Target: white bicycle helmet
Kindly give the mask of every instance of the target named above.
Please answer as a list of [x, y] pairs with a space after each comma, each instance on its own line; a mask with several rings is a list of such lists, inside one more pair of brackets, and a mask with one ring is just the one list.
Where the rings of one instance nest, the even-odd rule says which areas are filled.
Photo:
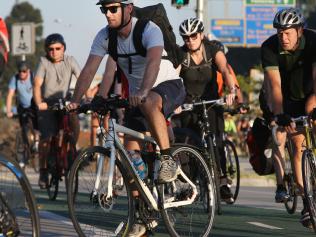
[[277, 29], [285, 29], [297, 27], [304, 26], [305, 22], [305, 19], [301, 12], [298, 9], [294, 8], [286, 8], [288, 9], [283, 9], [276, 13], [273, 23], [273, 27]]
[[185, 20], [181, 23], [179, 27], [179, 31], [181, 36], [189, 36], [195, 33], [200, 33], [204, 31], [204, 27], [203, 23], [200, 19], [196, 18], [190, 18], [186, 20]]

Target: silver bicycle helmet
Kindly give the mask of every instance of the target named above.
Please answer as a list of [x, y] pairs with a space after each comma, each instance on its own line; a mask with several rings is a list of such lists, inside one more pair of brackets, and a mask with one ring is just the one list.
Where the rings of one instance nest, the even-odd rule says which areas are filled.
[[179, 27], [179, 31], [181, 36], [189, 36], [195, 33], [200, 33], [204, 31], [204, 27], [203, 23], [200, 19], [196, 18], [190, 18], [186, 20], [185, 20], [181, 23]]
[[285, 29], [297, 27], [304, 26], [305, 22], [305, 19], [301, 12], [298, 9], [294, 8], [286, 8], [288, 9], [283, 9], [276, 13], [273, 23], [273, 27], [277, 29]]
[[99, 0], [97, 4], [95, 5], [100, 5], [107, 4], [116, 3], [129, 4], [133, 4], [134, 2], [134, 0]]

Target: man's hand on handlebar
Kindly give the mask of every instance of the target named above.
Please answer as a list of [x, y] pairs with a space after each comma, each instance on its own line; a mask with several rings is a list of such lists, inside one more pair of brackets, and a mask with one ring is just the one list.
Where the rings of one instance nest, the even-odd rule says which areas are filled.
[[135, 107], [145, 102], [146, 98], [148, 95], [149, 91], [145, 90], [140, 90], [138, 91], [134, 94], [129, 96], [129, 103], [130, 105]]
[[295, 126], [296, 128], [295, 121], [294, 123], [290, 115], [286, 114], [279, 114], [275, 116], [275, 121], [279, 126], [283, 126], [285, 128], [286, 132], [290, 133], [294, 133], [296, 131]]
[[48, 108], [48, 104], [46, 102], [42, 102], [38, 104], [38, 109], [41, 110], [47, 110]]

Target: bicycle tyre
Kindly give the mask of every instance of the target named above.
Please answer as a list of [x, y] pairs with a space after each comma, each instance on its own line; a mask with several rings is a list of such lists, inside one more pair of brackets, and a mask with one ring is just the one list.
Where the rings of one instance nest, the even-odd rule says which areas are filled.
[[[161, 208], [161, 214], [169, 234], [174, 237], [181, 236], [209, 236], [210, 232], [212, 228], [215, 214], [215, 195], [214, 193], [215, 189], [209, 169], [201, 153], [190, 146], [179, 146], [174, 148], [172, 155], [177, 162], [179, 162], [183, 171], [198, 188], [198, 194], [194, 201], [191, 205], [165, 209]], [[188, 184], [180, 178], [179, 178], [174, 181], [166, 184], [159, 185], [159, 190], [161, 201], [176, 198], [176, 200], [182, 199], [186, 199], [188, 195], [192, 194], [184, 187]], [[171, 193], [171, 198], [168, 198]]]
[[304, 191], [304, 195], [307, 201], [309, 214], [314, 231], [315, 233], [316, 231], [316, 188], [315, 190], [316, 182], [316, 158], [312, 151], [313, 150], [308, 149], [303, 152], [302, 163], [302, 171], [303, 179]]
[[[102, 174], [100, 186], [97, 196], [93, 194], [96, 176], [96, 163], [99, 155], [106, 157], [104, 158], [109, 160], [110, 150], [102, 147], [94, 146], [96, 147], [90, 147], [82, 151], [72, 165], [68, 178], [69, 178], [67, 197], [69, 213], [75, 229], [80, 237], [87, 236], [127, 236], [127, 234], [134, 221], [134, 202], [132, 196], [130, 187], [125, 184], [129, 184], [128, 174], [123, 167], [121, 162], [117, 158], [115, 166], [122, 176], [124, 185], [123, 189], [114, 189], [115, 198], [113, 200], [113, 206], [111, 210], [106, 209], [106, 204], [102, 206], [102, 196], [106, 195], [107, 181], [105, 175]], [[78, 180], [78, 193], [75, 194], [74, 190], [76, 180]]]
[[[64, 137], [63, 144], [64, 147], [62, 148], [66, 150], [67, 167], [64, 167], [65, 183], [66, 192], [67, 192], [69, 180], [68, 177], [69, 172], [73, 163], [77, 156], [76, 142], [74, 140], [72, 136], [68, 135]], [[78, 189], [78, 180], [76, 180], [74, 190], [76, 192], [75, 195], [77, 193]]]
[[208, 145], [208, 154], [205, 154], [209, 156], [208, 164], [212, 175], [214, 184], [215, 184], [215, 188], [216, 206], [217, 214], [220, 215], [222, 214], [221, 200], [220, 189], [220, 177], [219, 168], [218, 164], [220, 164], [218, 159], [220, 158], [217, 156], [216, 155], [216, 151], [213, 149], [217, 149], [213, 146], [212, 136], [208, 136], [208, 141], [207, 139]]
[[[239, 193], [240, 185], [240, 166], [239, 159], [234, 143], [229, 140], [225, 140], [224, 143], [224, 148], [225, 148], [227, 152], [225, 152], [226, 157], [227, 176], [232, 180], [232, 184], [229, 184], [229, 186], [232, 191], [234, 200], [233, 203], [236, 201]], [[228, 155], [229, 157], [226, 156]]]
[[0, 177], [0, 189], [2, 194], [6, 194], [7, 201], [15, 215], [17, 216], [19, 228], [21, 232], [20, 235], [23, 236], [29, 236], [36, 237], [40, 236], [40, 222], [39, 215], [35, 198], [30, 184], [25, 174], [16, 161], [11, 159], [8, 159], [0, 155], [0, 170], [1, 168]]
[[296, 210], [297, 206], [297, 197], [295, 188], [295, 184], [294, 177], [293, 173], [286, 173], [288, 174], [284, 174], [284, 179], [283, 177], [284, 184], [286, 188], [288, 191], [289, 196], [290, 196], [288, 200], [284, 203], [286, 210], [289, 214], [294, 214]]
[[56, 174], [58, 173], [53, 171], [51, 174], [49, 171], [48, 177], [48, 181], [47, 192], [49, 199], [53, 201], [56, 200], [58, 194], [59, 188], [59, 183], [60, 177]]

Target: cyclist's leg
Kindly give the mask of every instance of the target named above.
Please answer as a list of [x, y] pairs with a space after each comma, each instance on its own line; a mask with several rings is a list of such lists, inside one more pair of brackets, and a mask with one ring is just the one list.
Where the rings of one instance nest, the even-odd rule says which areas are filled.
[[171, 156], [171, 152], [170, 145], [165, 118], [170, 114], [180, 105], [183, 103], [185, 95], [185, 91], [181, 80], [174, 80], [161, 83], [156, 87], [151, 90], [146, 98], [146, 101], [139, 106], [148, 123], [149, 130], [157, 142], [161, 150], [161, 165], [158, 176], [158, 181], [163, 182], [169, 182], [173, 180], [177, 177], [178, 168], [176, 163]]
[[52, 151], [56, 151], [57, 147], [51, 149], [51, 142], [53, 138], [53, 136], [56, 136], [58, 132], [58, 116], [56, 112], [52, 111], [39, 111], [38, 116], [38, 127], [41, 135], [39, 145], [39, 163], [40, 169], [39, 186], [42, 188], [46, 188], [48, 184], [48, 182], [47, 159], [52, 156], [50, 153]]
[[280, 146], [274, 145], [273, 148], [273, 162], [275, 171], [277, 188], [275, 194], [275, 201], [279, 203], [284, 202], [289, 198], [289, 196], [283, 182], [284, 176], [284, 171], [285, 163], [284, 159], [285, 155], [285, 149], [286, 137], [287, 135], [283, 128], [282, 130], [277, 131], [277, 138], [280, 143]]

